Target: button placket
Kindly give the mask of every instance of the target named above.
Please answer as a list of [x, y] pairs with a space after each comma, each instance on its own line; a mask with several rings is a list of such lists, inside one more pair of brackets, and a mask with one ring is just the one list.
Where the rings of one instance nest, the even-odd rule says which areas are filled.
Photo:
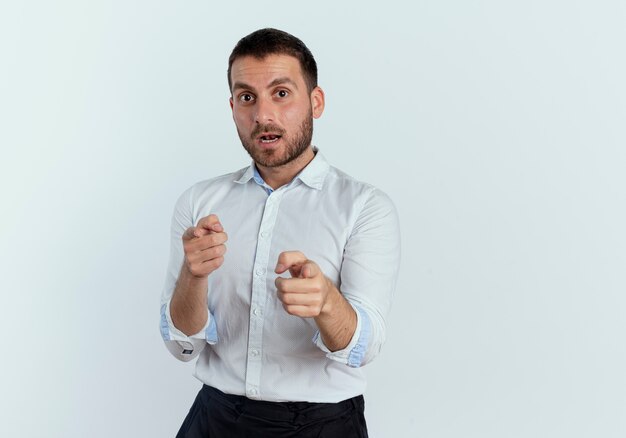
[[246, 393], [248, 397], [256, 398], [259, 394], [263, 346], [263, 329], [264, 321], [263, 317], [265, 304], [267, 300], [267, 277], [270, 263], [269, 256], [270, 252], [271, 234], [275, 224], [279, 205], [282, 193], [273, 192], [267, 198], [257, 237], [256, 253], [253, 266], [252, 287], [252, 293], [250, 305], [248, 351], [246, 367]]

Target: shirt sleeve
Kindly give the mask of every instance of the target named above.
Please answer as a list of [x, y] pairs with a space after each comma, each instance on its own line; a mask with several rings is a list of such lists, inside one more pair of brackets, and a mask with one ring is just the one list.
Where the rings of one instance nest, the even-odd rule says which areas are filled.
[[188, 336], [174, 326], [170, 312], [170, 305], [172, 297], [184, 258], [184, 252], [182, 242], [182, 236], [185, 230], [194, 225], [192, 214], [191, 199], [191, 187], [180, 196], [175, 206], [171, 224], [170, 254], [164, 287], [162, 293], [160, 311], [160, 332], [167, 348], [177, 359], [187, 362], [197, 357], [207, 344], [215, 344], [218, 340], [215, 320], [210, 311], [204, 327], [198, 333]]
[[397, 211], [389, 197], [378, 189], [373, 188], [358, 217], [344, 250], [344, 254], [340, 276], [341, 282], [340, 291], [355, 310], [357, 317], [357, 325], [353, 336], [348, 346], [332, 353], [323, 342], [318, 331], [312, 340], [321, 350], [326, 352], [328, 358], [345, 364], [351, 367], [360, 367], [370, 362], [378, 355], [386, 338], [386, 321], [391, 305], [397, 279], [400, 261], [400, 232]]

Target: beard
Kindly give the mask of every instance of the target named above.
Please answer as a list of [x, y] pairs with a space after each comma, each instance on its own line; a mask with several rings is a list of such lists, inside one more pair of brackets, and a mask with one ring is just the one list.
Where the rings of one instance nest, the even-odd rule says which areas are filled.
[[[243, 146], [255, 163], [265, 167], [277, 167], [285, 165], [291, 162], [302, 155], [311, 144], [313, 132], [313, 122], [312, 113], [309, 109], [309, 114], [304, 118], [297, 131], [293, 136], [289, 137], [284, 136], [285, 131], [277, 126], [270, 124], [257, 125], [250, 136], [250, 138], [245, 138], [237, 128], [238, 134]], [[281, 135], [280, 141], [284, 141], [286, 143], [283, 147], [276, 150], [272, 149], [264, 150], [257, 149], [256, 144], [256, 137], [263, 132], [272, 132]]]

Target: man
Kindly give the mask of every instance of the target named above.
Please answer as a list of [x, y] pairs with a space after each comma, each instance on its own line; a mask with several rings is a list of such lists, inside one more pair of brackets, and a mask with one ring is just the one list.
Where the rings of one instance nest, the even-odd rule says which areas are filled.
[[367, 437], [363, 397], [365, 381], [361, 368], [378, 354], [385, 337], [385, 325], [399, 265], [399, 234], [396, 210], [387, 196], [372, 186], [356, 181], [330, 165], [312, 144], [313, 119], [322, 116], [326, 97], [317, 83], [317, 67], [311, 52], [297, 37], [275, 29], [261, 29], [239, 40], [229, 59], [228, 80], [231, 92], [230, 105], [241, 142], [254, 161], [250, 167], [193, 185], [178, 199], [171, 224], [171, 256], [161, 305], [161, 333], [170, 352], [183, 362], [198, 357], [195, 376], [204, 383], [177, 437]]

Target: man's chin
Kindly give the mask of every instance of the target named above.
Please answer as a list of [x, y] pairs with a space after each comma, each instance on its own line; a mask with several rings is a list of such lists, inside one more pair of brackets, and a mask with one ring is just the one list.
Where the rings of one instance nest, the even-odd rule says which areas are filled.
[[254, 161], [261, 166], [269, 168], [273, 168], [283, 166], [294, 160], [293, 158], [276, 156], [276, 154], [269, 153], [267, 154], [263, 154], [255, 158], [253, 157]]
[[305, 151], [303, 150], [296, 154], [290, 154], [288, 150], [276, 149], [254, 150], [252, 154], [248, 148], [249, 154], [255, 163], [261, 166], [269, 168], [274, 168], [283, 166], [297, 159]]

